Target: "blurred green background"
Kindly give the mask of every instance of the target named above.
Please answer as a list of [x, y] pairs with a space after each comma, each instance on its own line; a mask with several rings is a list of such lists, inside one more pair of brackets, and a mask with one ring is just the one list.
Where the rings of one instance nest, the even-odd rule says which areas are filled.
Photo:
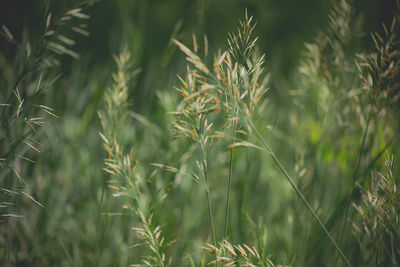
[[[151, 162], [158, 162], [179, 167], [179, 162], [185, 165], [189, 173], [194, 167], [194, 160], [182, 161], [181, 156], [192, 148], [183, 141], [172, 141], [169, 133], [171, 117], [165, 112], [174, 110], [176, 99], [174, 87], [179, 83], [176, 75], [183, 75], [186, 69], [185, 57], [170, 40], [174, 37], [190, 47], [193, 32], [200, 41], [203, 35], [207, 35], [210, 53], [227, 49], [227, 33], [235, 31], [246, 7], [257, 22], [255, 33], [259, 38], [257, 45], [260, 52], [266, 55], [265, 71], [271, 75], [264, 116], [258, 122], [271, 145], [292, 174], [297, 174], [304, 168], [313, 169], [306, 179], [298, 182], [325, 222], [339, 209], [352, 175], [363, 133], [363, 127], [349, 130], [331, 130], [329, 121], [321, 122], [318, 111], [311, 106], [305, 111], [295, 107], [291, 92], [297, 90], [301, 83], [297, 72], [305, 50], [304, 42], [313, 42], [317, 32], [326, 28], [329, 22], [328, 15], [334, 1], [294, 0], [287, 1], [269, 0], [194, 0], [190, 1], [178, 0], [157, 1], [153, 0], [102, 0], [83, 10], [91, 17], [87, 20], [89, 36], [74, 35], [75, 44], [74, 49], [80, 56], [79, 61], [64, 55], [60, 57], [60, 66], [48, 70], [48, 79], [63, 73], [41, 100], [53, 109], [58, 118], [48, 118], [40, 137], [42, 144], [41, 153], [33, 155], [36, 163], [24, 163], [22, 173], [27, 182], [24, 189], [45, 207], [34, 204], [27, 199], [16, 199], [14, 209], [24, 217], [2, 225], [0, 259], [8, 266], [123, 266], [137, 262], [145, 250], [141, 248], [127, 248], [137, 238], [131, 229], [135, 222], [134, 215], [107, 217], [107, 213], [120, 212], [120, 203], [112, 197], [106, 186], [107, 176], [102, 169], [105, 153], [98, 132], [102, 129], [96, 112], [102, 108], [104, 91], [112, 84], [112, 74], [116, 69], [113, 57], [125, 46], [133, 55], [132, 70], [141, 69], [130, 85], [130, 110], [143, 116], [151, 123], [151, 127], [137, 120], [123, 127], [127, 146], [132, 145], [146, 172], [152, 172]], [[257, 151], [239, 149], [235, 162], [230, 232], [231, 242], [253, 243], [267, 233], [266, 252], [276, 263], [298, 266], [336, 266], [338, 257], [323, 234], [268, 158]], [[173, 259], [173, 266], [187, 266], [192, 256], [196, 266], [200, 266], [202, 259], [201, 247], [209, 236], [204, 191], [189, 177], [176, 177], [172, 174], [160, 172], [158, 187], [164, 187], [171, 183], [173, 187], [170, 194], [162, 204], [156, 203], [153, 209], [158, 223], [166, 225], [166, 237], [178, 240], [168, 253]], [[0, 25], [6, 25], [19, 44], [29, 39], [33, 47], [43, 33], [47, 11], [56, 15], [74, 7], [79, 1], [64, 0], [54, 1], [4, 0], [0, 5]], [[353, 52], [373, 50], [369, 33], [381, 30], [381, 23], [390, 24], [395, 10], [395, 2], [388, 0], [358, 0], [354, 2], [354, 17], [361, 21], [361, 34], [352, 47]], [[227, 176], [228, 153], [215, 153], [210, 162], [216, 221], [222, 222], [226, 181], [218, 178]], [[0, 74], [2, 103], [18, 73], [18, 47], [8, 43], [3, 37], [0, 41]], [[372, 152], [361, 165], [365, 168], [390, 138], [377, 134], [368, 144]], [[357, 263], [357, 249], [353, 245], [354, 238], [349, 237], [349, 243], [344, 242], [353, 262]], [[161, 101], [159, 95], [169, 96], [172, 100], [166, 103]], [[217, 236], [221, 239], [222, 223], [217, 225]], [[394, 135], [398, 126], [393, 126], [387, 135]], [[341, 232], [332, 226], [335, 237], [339, 238]], [[394, 144], [393, 151], [398, 151], [398, 140]], [[373, 132], [384, 131], [375, 125]], [[297, 113], [301, 118], [293, 119], [292, 113]], [[381, 137], [379, 145], [373, 142]], [[225, 151], [217, 146], [216, 151]], [[383, 158], [378, 165], [383, 166]], [[221, 169], [216, 162], [221, 162]]]

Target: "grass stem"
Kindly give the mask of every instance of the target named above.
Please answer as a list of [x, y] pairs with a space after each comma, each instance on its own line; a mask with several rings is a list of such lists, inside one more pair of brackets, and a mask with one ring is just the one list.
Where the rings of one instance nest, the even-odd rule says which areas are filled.
[[[225, 220], [224, 225], [223, 240], [225, 240], [227, 233], [227, 228], [229, 212], [230, 197], [231, 183], [232, 178], [233, 162], [233, 147], [231, 147], [230, 152], [229, 172], [228, 177], [227, 200], [226, 198]], [[234, 143], [236, 131], [236, 119], [235, 119], [232, 126], [232, 138], [231, 145], [235, 144]]]
[[[213, 244], [215, 248], [216, 246], [216, 242], [215, 233], [214, 222], [212, 213], [212, 209], [209, 191], [209, 187], [207, 169], [207, 164], [206, 157], [203, 152], [203, 155], [202, 164], [206, 190], [206, 194], [208, 206], [208, 211], [211, 225]], [[215, 252], [215, 260], [217, 259], [217, 255]]]
[[361, 161], [362, 155], [363, 154], [366, 141], [366, 137], [368, 133], [370, 123], [372, 115], [373, 106], [371, 106], [368, 117], [366, 127], [364, 131], [362, 141], [359, 152], [356, 165], [356, 169], [354, 171], [352, 179], [352, 184], [350, 189], [350, 193], [346, 196], [345, 209], [344, 214], [343, 221], [341, 226], [339, 243], [341, 243], [343, 238], [344, 230], [346, 224], [346, 220], [348, 216], [349, 208], [351, 200], [351, 197], [353, 193], [359, 170]]
[[268, 152], [271, 157], [280, 170], [286, 178], [290, 184], [312, 215], [327, 236], [330, 240], [342, 258], [348, 266], [352, 266], [346, 257], [341, 249], [324, 225], [320, 219], [299, 189], [287, 172], [283, 166], [273, 152], [269, 146], [265, 141], [259, 132], [250, 119], [246, 117], [247, 121], [256, 134], [257, 137], [261, 143]]

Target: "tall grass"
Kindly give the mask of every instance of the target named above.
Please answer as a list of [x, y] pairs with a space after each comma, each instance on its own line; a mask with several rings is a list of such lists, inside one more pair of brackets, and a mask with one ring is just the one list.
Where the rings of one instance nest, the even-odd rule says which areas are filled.
[[28, 185], [32, 182], [29, 169], [36, 160], [36, 153], [40, 153], [43, 147], [42, 141], [44, 134], [43, 127], [49, 120], [49, 116], [57, 118], [56, 112], [44, 102], [44, 96], [52, 87], [61, 74], [54, 75], [52, 69], [60, 65], [60, 56], [67, 55], [76, 59], [80, 56], [72, 50], [75, 43], [73, 39], [77, 34], [88, 35], [83, 22], [90, 17], [83, 13], [82, 9], [87, 3], [78, 6], [59, 15], [49, 12], [45, 14], [46, 19], [40, 38], [25, 35], [21, 42], [17, 41], [6, 25], [2, 25], [1, 37], [5, 38], [15, 56], [8, 62], [3, 62], [4, 67], [4, 75], [1, 81], [1, 85], [4, 89], [0, 91], [0, 152], [0, 210], [1, 236], [0, 242], [3, 248], [1, 255], [6, 267], [16, 263], [18, 257], [17, 242], [19, 220], [23, 220], [26, 207], [22, 204], [25, 198], [44, 209], [44, 205], [34, 198]]
[[[236, 30], [224, 35], [228, 22], [208, 27], [222, 4], [202, 1], [180, 7], [177, 0], [169, 2], [176, 10], [151, 0], [103, 2], [88, 11], [92, 20], [75, 7], [57, 19], [55, 15], [43, 16], [45, 37], [34, 38], [44, 47], [34, 53], [36, 44], [17, 46], [17, 57], [6, 55], [9, 64], [4, 66], [0, 52], [0, 67], [9, 66], [8, 71], [0, 72], [0, 84], [11, 90], [0, 90], [1, 133], [0, 154], [1, 173], [15, 184], [0, 179], [1, 189], [15, 191], [18, 197], [2, 196], [2, 215], [0, 257], [2, 265], [55, 266], [395, 266], [399, 264], [398, 154], [399, 150], [398, 95], [398, 43], [398, 8], [392, 24], [383, 25], [380, 31], [369, 36], [362, 33], [365, 27], [353, 2], [342, 0], [332, 6], [327, 23], [297, 51], [304, 51], [300, 59], [288, 61], [278, 53], [293, 55], [290, 49], [265, 50], [266, 42], [282, 43], [280, 39], [266, 33], [269, 17], [258, 15], [275, 7], [251, 2]], [[74, 46], [72, 28], [93, 20], [88, 28], [79, 28], [81, 32], [92, 31], [90, 43], [97, 42], [95, 47]], [[291, 73], [279, 75], [277, 61], [282, 65], [294, 64]], [[26, 75], [14, 86], [26, 60], [32, 62]], [[4, 27], [2, 35], [13, 43], [18, 35]], [[180, 10], [190, 11], [193, 6], [196, 16], [176, 18]], [[64, 65], [64, 55], [77, 57], [80, 53], [80, 61]], [[47, 112], [58, 116], [43, 126]], [[230, 1], [224, 7], [236, 7], [243, 14], [243, 8]], [[58, 78], [58, 61], [66, 72]], [[34, 160], [34, 164], [24, 162], [18, 155]], [[41, 94], [28, 101], [37, 88]], [[22, 185], [12, 169], [27, 183]], [[110, 54], [116, 54], [114, 67]], [[38, 155], [29, 144], [43, 153]], [[10, 102], [4, 102], [12, 91]], [[11, 150], [14, 139], [16, 150]], [[298, 35], [302, 34], [300, 22]], [[37, 117], [44, 117], [36, 124]]]
[[102, 123], [103, 131], [100, 135], [103, 140], [108, 156], [105, 160], [105, 166], [104, 170], [112, 176], [112, 180], [109, 181], [109, 187], [113, 192], [114, 197], [126, 199], [121, 207], [125, 210], [136, 213], [141, 223], [141, 227], [132, 228], [141, 235], [151, 254], [143, 258], [143, 265], [137, 266], [168, 266], [168, 261], [161, 249], [164, 245], [164, 237], [162, 237], [162, 226], [152, 226], [152, 216], [149, 212], [149, 205], [146, 200], [143, 184], [146, 184], [142, 177], [147, 175], [140, 174], [136, 171], [138, 163], [137, 157], [132, 149], [129, 153], [124, 152], [124, 148], [120, 145], [121, 139], [120, 131], [122, 126], [127, 122], [128, 92], [130, 54], [127, 52], [122, 52], [116, 60], [118, 66], [118, 70], [114, 75], [114, 85], [105, 92], [105, 109], [98, 113]]
[[[238, 115], [230, 119], [234, 121], [238, 120], [245, 126], [247, 126], [248, 134], [255, 133], [255, 136], [259, 141], [267, 154], [269, 154], [280, 170], [321, 227], [341, 256], [348, 265], [351, 265], [338, 245], [321, 221], [281, 163], [252, 122], [251, 116], [255, 111], [256, 105], [266, 91], [265, 86], [265, 82], [259, 85], [259, 78], [262, 72], [262, 67], [264, 60], [264, 56], [258, 57], [251, 52], [257, 39], [252, 39], [251, 33], [255, 27], [251, 24], [252, 17], [249, 18], [246, 13], [245, 21], [241, 22], [241, 27], [238, 31], [237, 35], [231, 35], [229, 44], [230, 48], [229, 53], [225, 52], [214, 60], [214, 68], [215, 74], [210, 72], [195, 54], [182, 44], [176, 41], [181, 50], [187, 55], [187, 60], [193, 64], [198, 72], [188, 69], [188, 81], [183, 83], [185, 88], [180, 88], [181, 95], [185, 97], [183, 102], [189, 105], [177, 113], [180, 121], [182, 116], [189, 117], [189, 122], [185, 121], [177, 126], [178, 131], [182, 131], [187, 136], [199, 136], [202, 141], [203, 148], [209, 137], [205, 137], [197, 132], [202, 121], [190, 124], [193, 120], [190, 116], [192, 114], [201, 118], [213, 112], [220, 112], [221, 108], [217, 103], [223, 103], [222, 110], [231, 111], [223, 117]], [[238, 140], [234, 140], [232, 147], [237, 146], [247, 146], [256, 147], [256, 145]], [[205, 125], [203, 128], [209, 132], [215, 121], [209, 122], [205, 118]], [[215, 246], [215, 236], [211, 213], [211, 205], [208, 198], [214, 246]], [[231, 174], [229, 174], [228, 185], [228, 194], [229, 192]], [[206, 185], [208, 193], [208, 184], [206, 178]], [[228, 210], [229, 204], [228, 201], [226, 210]], [[224, 226], [224, 233], [226, 230], [226, 226]], [[205, 106], [208, 102], [210, 106]], [[215, 89], [216, 94], [212, 93]], [[235, 129], [236, 123], [232, 128]], [[192, 100], [197, 97], [196, 101]]]

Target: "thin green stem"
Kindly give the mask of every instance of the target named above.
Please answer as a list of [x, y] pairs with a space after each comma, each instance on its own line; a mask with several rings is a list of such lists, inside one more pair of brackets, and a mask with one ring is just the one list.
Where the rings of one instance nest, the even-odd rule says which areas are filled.
[[257, 129], [249, 118], [245, 115], [244, 115], [247, 121], [256, 134], [257, 137], [269, 154], [275, 163], [286, 178], [292, 187], [310, 212], [321, 228], [330, 240], [342, 258], [348, 266], [352, 266], [334, 239], [324, 225], [320, 219], [299, 189], [287, 172], [283, 166], [265, 141]]
[[366, 140], [366, 137], [368, 133], [370, 122], [371, 120], [373, 107], [371, 105], [371, 109], [370, 109], [367, 121], [367, 124], [364, 132], [363, 135], [362, 143], [360, 149], [357, 161], [357, 163], [355, 171], [353, 175], [352, 185], [352, 189], [354, 188], [358, 173], [363, 152], [364, 152], [364, 148]]
[[392, 144], [399, 136], [400, 135], [396, 135], [392, 136], [385, 146], [384, 146], [370, 162], [366, 168], [363, 168], [363, 177], [370, 172], [372, 168], [375, 164], [381, 157], [387, 149], [388, 147], [392, 145]]
[[[208, 205], [208, 211], [211, 224], [212, 235], [213, 243], [214, 247], [216, 247], [216, 244], [215, 231], [213, 218], [212, 211], [210, 196], [209, 191], [208, 177], [207, 172], [207, 164], [205, 152], [203, 150], [203, 155], [202, 164], [204, 177], [206, 190], [206, 194]], [[217, 260], [217, 256], [215, 252], [215, 260]]]
[[99, 264], [99, 253], [101, 253], [102, 249], [103, 248], [99, 248], [100, 239], [99, 235], [100, 231], [99, 228], [101, 225], [101, 213], [103, 209], [103, 201], [105, 193], [106, 187], [106, 185], [105, 180], [102, 185], [102, 190], [99, 204], [98, 208], [97, 221], [95, 233], [95, 251], [96, 259], [95, 266], [98, 266]]
[[356, 168], [353, 174], [352, 180], [352, 184], [350, 189], [350, 193], [348, 194], [346, 198], [344, 215], [343, 220], [341, 227], [339, 243], [341, 243], [343, 238], [344, 232], [344, 228], [345, 226], [350, 204], [351, 196], [353, 193], [355, 185], [360, 166], [362, 155], [364, 151], [365, 141], [366, 143], [366, 137], [368, 133], [370, 123], [372, 115], [373, 106], [371, 106], [368, 117], [366, 127], [364, 131], [362, 141], [359, 152], [356, 165]]
[[228, 180], [227, 197], [226, 202], [225, 219], [223, 237], [223, 239], [224, 241], [227, 234], [227, 228], [229, 212], [230, 197], [231, 183], [232, 178], [233, 162], [233, 155], [234, 149], [232, 145], [233, 145], [235, 139], [236, 129], [236, 119], [235, 117], [232, 127], [232, 137], [230, 153], [230, 158], [229, 169]]

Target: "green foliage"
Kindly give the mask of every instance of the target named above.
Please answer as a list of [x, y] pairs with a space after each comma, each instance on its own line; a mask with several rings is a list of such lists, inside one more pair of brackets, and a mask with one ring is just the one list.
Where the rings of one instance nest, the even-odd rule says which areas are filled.
[[[0, 243], [4, 249], [0, 252], [6, 263], [17, 262], [16, 255], [12, 253], [13, 249], [20, 245], [14, 232], [20, 222], [15, 219], [24, 219], [24, 207], [20, 207], [20, 201], [26, 199], [43, 208], [46, 208], [33, 197], [28, 185], [33, 182], [28, 169], [35, 163], [35, 153], [39, 153], [43, 147], [41, 140], [44, 134], [43, 127], [48, 116], [56, 117], [54, 110], [47, 105], [44, 100], [44, 95], [61, 75], [54, 76], [51, 70], [60, 64], [59, 57], [65, 55], [78, 59], [79, 55], [71, 49], [75, 43], [70, 33], [88, 35], [88, 32], [84, 30], [85, 24], [76, 24], [90, 17], [82, 12], [82, 7], [77, 7], [66, 12], [59, 16], [54, 16], [50, 13], [46, 14], [46, 20], [42, 34], [38, 40], [31, 36], [31, 41], [26, 37], [19, 43], [7, 27], [3, 24], [1, 34], [9, 44], [15, 47], [15, 56], [8, 62], [3, 62], [4, 68], [4, 75], [1, 80], [1, 86], [6, 89], [0, 91], [0, 194], [0, 208], [1, 236]], [[23, 255], [22, 258], [30, 256]]]
[[114, 85], [105, 92], [105, 109], [99, 115], [103, 128], [103, 134], [101, 134], [108, 157], [104, 161], [106, 167], [103, 169], [113, 177], [109, 182], [109, 187], [113, 192], [113, 196], [119, 198], [124, 198], [123, 209], [137, 214], [140, 220], [142, 226], [133, 228], [136, 231], [142, 236], [144, 241], [151, 252], [152, 253], [143, 259], [143, 266], [158, 266], [163, 267], [168, 265], [165, 255], [160, 249], [164, 246], [164, 238], [161, 234], [162, 230], [161, 226], [152, 227], [152, 215], [148, 214], [149, 205], [145, 200], [142, 184], [144, 185], [143, 176], [148, 176], [135, 172], [139, 161], [134, 162], [133, 151], [127, 154], [123, 150], [119, 143], [121, 138], [118, 133], [121, 131], [120, 127], [127, 122], [126, 118], [128, 102], [128, 76], [130, 57], [129, 52], [122, 52], [119, 58], [116, 59], [118, 67], [118, 71], [114, 76]]
[[[136, 266], [276, 266], [345, 266], [395, 266], [399, 265], [398, 177], [399, 137], [398, 81], [399, 53], [399, 11], [393, 3], [336, 0], [328, 14], [329, 1], [292, 1], [289, 5], [278, 2], [251, 0], [245, 6], [239, 1], [178, 1], [132, 0], [102, 1], [83, 11], [88, 2], [71, 9], [71, 1], [22, 1], [30, 11], [12, 9], [9, 16], [0, 10], [2, 29], [0, 59], [0, 215], [0, 261], [3, 266]], [[21, 13], [22, 22], [12, 22], [15, 13]], [[394, 14], [379, 13], [386, 4]], [[245, 13], [236, 30], [237, 20]], [[377, 19], [385, 18], [383, 27]], [[111, 58], [114, 53], [117, 71]], [[90, 33], [90, 38], [77, 36]], [[368, 20], [362, 20], [363, 12]]]
[[353, 225], [360, 244], [362, 260], [366, 264], [374, 262], [378, 265], [394, 266], [399, 263], [400, 250], [399, 237], [400, 222], [399, 217], [400, 209], [399, 174], [393, 173], [395, 171], [394, 166], [395, 161], [393, 156], [386, 159], [386, 172], [382, 173], [378, 172], [373, 174], [369, 185], [367, 189], [359, 188], [363, 191], [361, 204], [354, 206], [358, 213], [358, 218]]
[[[50, 12], [47, 16], [44, 32], [39, 40], [32, 44], [28, 39], [19, 45], [7, 27], [3, 25], [2, 35], [13, 45], [17, 48], [16, 55], [5, 75], [6, 81], [3, 85], [10, 89], [1, 91], [0, 96], [3, 100], [0, 106], [1, 121], [0, 144], [0, 174], [2, 182], [2, 195], [18, 195], [22, 193], [13, 189], [18, 186], [14, 178], [18, 178], [20, 185], [26, 184], [24, 178], [20, 175], [21, 161], [33, 163], [35, 161], [31, 158], [32, 152], [40, 152], [41, 143], [37, 140], [41, 132], [41, 128], [44, 124], [44, 116], [49, 115], [56, 117], [53, 109], [43, 104], [43, 95], [53, 84], [58, 77], [49, 78], [49, 69], [59, 65], [58, 55], [68, 55], [77, 59], [80, 55], [68, 48], [76, 43], [65, 35], [70, 31], [88, 35], [88, 33], [83, 29], [84, 25], [76, 25], [76, 20], [89, 19], [88, 15], [83, 14], [81, 7], [67, 11], [59, 17], [54, 18]], [[2, 204], [3, 208], [13, 203], [9, 201]], [[2, 212], [2, 216], [13, 215], [6, 212]]]

